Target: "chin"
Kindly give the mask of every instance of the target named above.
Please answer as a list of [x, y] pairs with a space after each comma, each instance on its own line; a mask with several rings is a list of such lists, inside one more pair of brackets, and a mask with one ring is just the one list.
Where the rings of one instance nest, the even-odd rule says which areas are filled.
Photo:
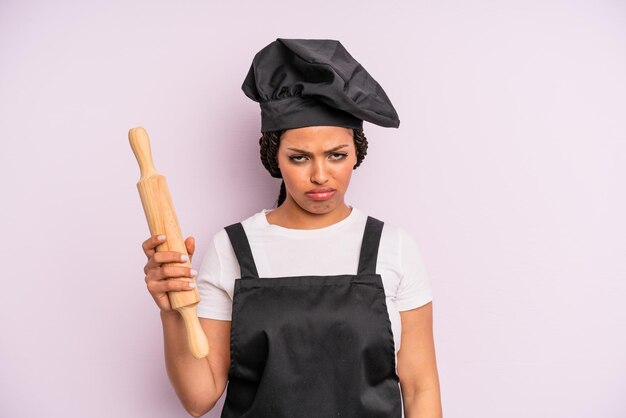
[[309, 201], [304, 204], [300, 205], [303, 209], [311, 213], [322, 215], [323, 214], [331, 213], [341, 205], [341, 202], [334, 200], [336, 199], [332, 199], [328, 201], [312, 201], [314, 202]]

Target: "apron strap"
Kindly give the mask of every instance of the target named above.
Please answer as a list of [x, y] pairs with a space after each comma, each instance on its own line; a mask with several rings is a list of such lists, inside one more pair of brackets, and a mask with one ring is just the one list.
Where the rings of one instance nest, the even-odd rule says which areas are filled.
[[225, 227], [225, 229], [229, 237], [236, 256], [240, 266], [241, 273], [241, 277], [249, 277], [258, 278], [258, 273], [256, 267], [247, 236], [241, 223], [236, 223]]
[[361, 249], [358, 269], [357, 274], [376, 274], [376, 269], [378, 250], [384, 222], [370, 216], [368, 216], [364, 232]]

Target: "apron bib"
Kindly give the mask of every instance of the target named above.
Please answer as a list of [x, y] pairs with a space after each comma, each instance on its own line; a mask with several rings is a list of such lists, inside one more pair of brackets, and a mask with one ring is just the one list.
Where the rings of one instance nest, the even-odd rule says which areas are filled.
[[226, 397], [221, 418], [319, 418], [334, 417], [357, 418], [401, 418], [402, 403], [395, 361], [395, 348], [381, 276], [375, 273], [377, 257], [383, 222], [368, 216], [362, 243], [357, 274], [299, 276], [259, 278], [248, 240], [241, 223], [230, 225], [226, 229], [241, 269], [241, 278], [235, 280], [233, 299], [230, 348], [231, 359]]

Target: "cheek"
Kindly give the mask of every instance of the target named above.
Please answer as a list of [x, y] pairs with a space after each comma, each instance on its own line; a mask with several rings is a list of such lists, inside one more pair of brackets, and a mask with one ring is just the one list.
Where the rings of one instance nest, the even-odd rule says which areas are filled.
[[345, 170], [342, 170], [340, 174], [339, 174], [342, 181], [343, 182], [347, 184], [350, 181], [353, 170], [353, 165], [349, 165]]
[[283, 178], [287, 175], [289, 174], [290, 167], [289, 163], [286, 159], [279, 156], [277, 159], [277, 163], [279, 171], [280, 171]]
[[351, 151], [353, 152], [350, 154], [349, 162], [347, 164], [348, 168], [347, 166], [346, 169], [348, 177], [351, 175], [354, 170], [354, 167], [357, 163], [357, 157], [355, 151]]
[[286, 187], [291, 189], [299, 187], [299, 185], [307, 180], [307, 176], [305, 171], [302, 168], [290, 163], [289, 161], [283, 161], [279, 161], [279, 166], [283, 181], [285, 182]]
[[337, 181], [342, 183], [346, 186], [348, 182], [349, 183], [353, 170], [354, 163], [350, 161], [346, 161], [342, 166], [337, 168], [334, 172], [333, 176]]

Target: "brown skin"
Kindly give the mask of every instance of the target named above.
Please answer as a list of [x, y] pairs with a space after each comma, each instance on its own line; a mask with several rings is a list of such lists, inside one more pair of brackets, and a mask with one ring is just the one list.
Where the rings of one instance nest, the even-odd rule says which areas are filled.
[[411, 310], [400, 312], [402, 329], [401, 338], [401, 344], [398, 356], [397, 372], [399, 377], [403, 399], [404, 412], [405, 418], [442, 418], [442, 412], [440, 388], [436, 359], [432, 323], [433, 304], [430, 302], [422, 306]]
[[[314, 126], [287, 130], [282, 135], [278, 152], [278, 163], [286, 188], [286, 198], [281, 206], [267, 214], [268, 223], [294, 229], [316, 229], [326, 227], [344, 219], [352, 212], [344, 200], [356, 160], [352, 129], [330, 126]], [[188, 350], [184, 324], [179, 314], [171, 308], [166, 291], [188, 289], [186, 282], [165, 280], [174, 277], [192, 277], [191, 269], [184, 267], [166, 267], [164, 263], [181, 261], [181, 254], [174, 252], [155, 252], [154, 248], [161, 242], [152, 236], [142, 244], [148, 261], [144, 269], [148, 289], [160, 309], [164, 335], [166, 369], [171, 382], [184, 408], [194, 417], [202, 416], [211, 410], [222, 395], [227, 384], [230, 361], [230, 321], [224, 321], [200, 318], [201, 325], [209, 341], [210, 351], [207, 359], [195, 359]], [[432, 328], [432, 302], [415, 309], [401, 312], [402, 332], [397, 366], [403, 398], [406, 418], [442, 418], [441, 403]], [[333, 198], [323, 201], [316, 201], [307, 196], [306, 192], [319, 187], [329, 187], [337, 190]], [[195, 245], [193, 237], [188, 237], [185, 242], [189, 257], [193, 256]]]
[[[351, 211], [344, 201], [354, 166], [357, 161], [352, 129], [332, 126], [312, 126], [287, 130], [281, 136], [277, 159], [287, 193], [285, 201], [276, 209], [267, 214], [268, 222], [288, 228], [297, 229], [316, 229], [331, 225], [347, 217]], [[316, 201], [307, 196], [306, 192], [319, 187], [330, 187], [337, 191], [330, 200]]]

